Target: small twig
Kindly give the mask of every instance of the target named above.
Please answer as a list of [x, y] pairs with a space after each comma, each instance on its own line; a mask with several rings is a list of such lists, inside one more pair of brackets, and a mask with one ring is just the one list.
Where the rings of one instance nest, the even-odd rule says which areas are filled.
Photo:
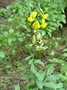
[[58, 48], [58, 51], [60, 51], [67, 47], [67, 42], [65, 45]]
[[18, 79], [20, 78], [16, 77], [0, 77], [0, 79], [6, 78], [13, 79], [11, 78], [15, 79], [13, 78]]

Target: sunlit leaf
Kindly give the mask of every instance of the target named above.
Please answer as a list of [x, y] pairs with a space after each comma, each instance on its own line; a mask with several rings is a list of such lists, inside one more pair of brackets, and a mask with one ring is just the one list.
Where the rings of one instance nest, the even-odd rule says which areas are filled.
[[16, 85], [15, 86], [15, 90], [20, 90], [20, 86], [18, 84]]
[[35, 60], [34, 64], [35, 62], [35, 64], [39, 64], [43, 66], [44, 66], [44, 63], [40, 60]]
[[5, 53], [2, 51], [0, 51], [0, 57], [3, 58], [5, 57]]

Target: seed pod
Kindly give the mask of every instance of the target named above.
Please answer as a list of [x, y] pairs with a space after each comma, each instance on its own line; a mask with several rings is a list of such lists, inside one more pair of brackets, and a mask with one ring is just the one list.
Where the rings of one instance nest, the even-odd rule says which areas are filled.
[[40, 33], [38, 33], [37, 36], [37, 40], [40, 41], [42, 40], [42, 37]]
[[33, 30], [34, 35], [37, 31], [38, 30]]
[[36, 41], [35, 35], [33, 35], [32, 38], [32, 45], [34, 45]]

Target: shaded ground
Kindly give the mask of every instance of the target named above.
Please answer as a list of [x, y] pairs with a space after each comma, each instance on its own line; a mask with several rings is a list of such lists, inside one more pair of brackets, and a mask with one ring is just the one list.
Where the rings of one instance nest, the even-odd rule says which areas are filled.
[[22, 84], [23, 86], [23, 81], [21, 80], [22, 72], [21, 71], [13, 70], [8, 70], [7, 73], [0, 75], [0, 90], [14, 90], [15, 85], [18, 84], [21, 86], [21, 90], [23, 90]]
[[5, 1], [1, 0], [0, 1], [0, 7], [7, 7], [5, 6], [9, 5], [14, 1], [16, 0], [3, 0]]

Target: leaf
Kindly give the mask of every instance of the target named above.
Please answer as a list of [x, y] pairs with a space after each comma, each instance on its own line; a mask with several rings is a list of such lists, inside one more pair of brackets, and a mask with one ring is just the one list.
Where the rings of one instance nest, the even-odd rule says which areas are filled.
[[55, 52], [53, 51], [49, 54], [52, 56], [54, 56]]
[[0, 51], [0, 57], [3, 58], [5, 57], [5, 53], [2, 51]]
[[50, 38], [52, 36], [51, 33], [52, 32], [47, 32]]
[[15, 90], [20, 90], [20, 86], [18, 84], [16, 85], [15, 86]]
[[31, 77], [31, 73], [29, 72], [24, 74], [23, 74], [21, 78], [24, 80], [25, 80]]
[[44, 79], [45, 73], [43, 72], [37, 72], [35, 67], [32, 63], [31, 67], [31, 71], [38, 79], [38, 80], [42, 81]]
[[52, 58], [54, 59], [49, 59], [50, 62], [59, 63], [61, 64], [65, 62], [64, 60], [56, 58]]
[[36, 73], [36, 70], [34, 64], [32, 64], [31, 67], [31, 71], [32, 73]]
[[65, 54], [62, 54], [62, 56], [67, 57], [67, 53], [63, 53]]
[[51, 75], [51, 72], [52, 74], [54, 70], [54, 66], [50, 66], [48, 67], [47, 76]]
[[12, 65], [10, 64], [8, 64], [4, 67], [8, 69], [12, 68]]
[[9, 32], [11, 35], [14, 31], [14, 29], [10, 29]]
[[32, 57], [32, 55], [27, 57], [26, 56], [25, 61], [29, 61]]
[[29, 90], [37, 88], [37, 85], [36, 84], [32, 84], [32, 81], [30, 87], [29, 85]]
[[8, 38], [8, 42], [10, 45], [13, 40], [12, 38]]
[[51, 75], [49, 76], [44, 80], [49, 81], [55, 81], [61, 79], [56, 75]]
[[45, 76], [45, 75], [44, 71], [43, 73], [41, 72], [37, 72], [37, 71], [34, 73], [36, 77], [37, 77], [40, 82], [42, 82]]
[[61, 71], [62, 71], [66, 72], [67, 70], [67, 63], [66, 61], [62, 67], [61, 65]]
[[35, 60], [36, 61], [33, 63], [37, 64], [41, 64], [44, 68], [44, 63], [40, 60]]
[[63, 50], [63, 52], [67, 52], [67, 48]]
[[53, 82], [46, 82], [45, 81], [44, 86], [50, 88], [55, 89], [56, 84]]
[[44, 86], [54, 89], [58, 89], [63, 87], [63, 84], [61, 83], [55, 84], [57, 83], [51, 82], [47, 82], [43, 84], [45, 85]]
[[18, 70], [19, 69], [20, 70], [24, 70], [28, 68], [29, 66], [30, 65], [25, 65], [23, 66], [19, 66]]
[[22, 42], [23, 40], [23, 38], [18, 38], [18, 40]]
[[61, 89], [57, 89], [60, 90], [66, 90], [62, 88], [59, 88]]
[[62, 88], [63, 86], [63, 84], [62, 83], [58, 83], [58, 85], [57, 83], [55, 87], [58, 89], [58, 88]]
[[42, 89], [43, 87], [43, 83], [38, 80], [36, 80], [36, 83], [39, 89]]
[[40, 30], [41, 35], [44, 36], [46, 33], [44, 30]]
[[56, 75], [62, 80], [64, 81], [67, 80], [67, 77], [61, 74]]
[[33, 64], [33, 60], [32, 58], [29, 62], [29, 66], [31, 64]]

